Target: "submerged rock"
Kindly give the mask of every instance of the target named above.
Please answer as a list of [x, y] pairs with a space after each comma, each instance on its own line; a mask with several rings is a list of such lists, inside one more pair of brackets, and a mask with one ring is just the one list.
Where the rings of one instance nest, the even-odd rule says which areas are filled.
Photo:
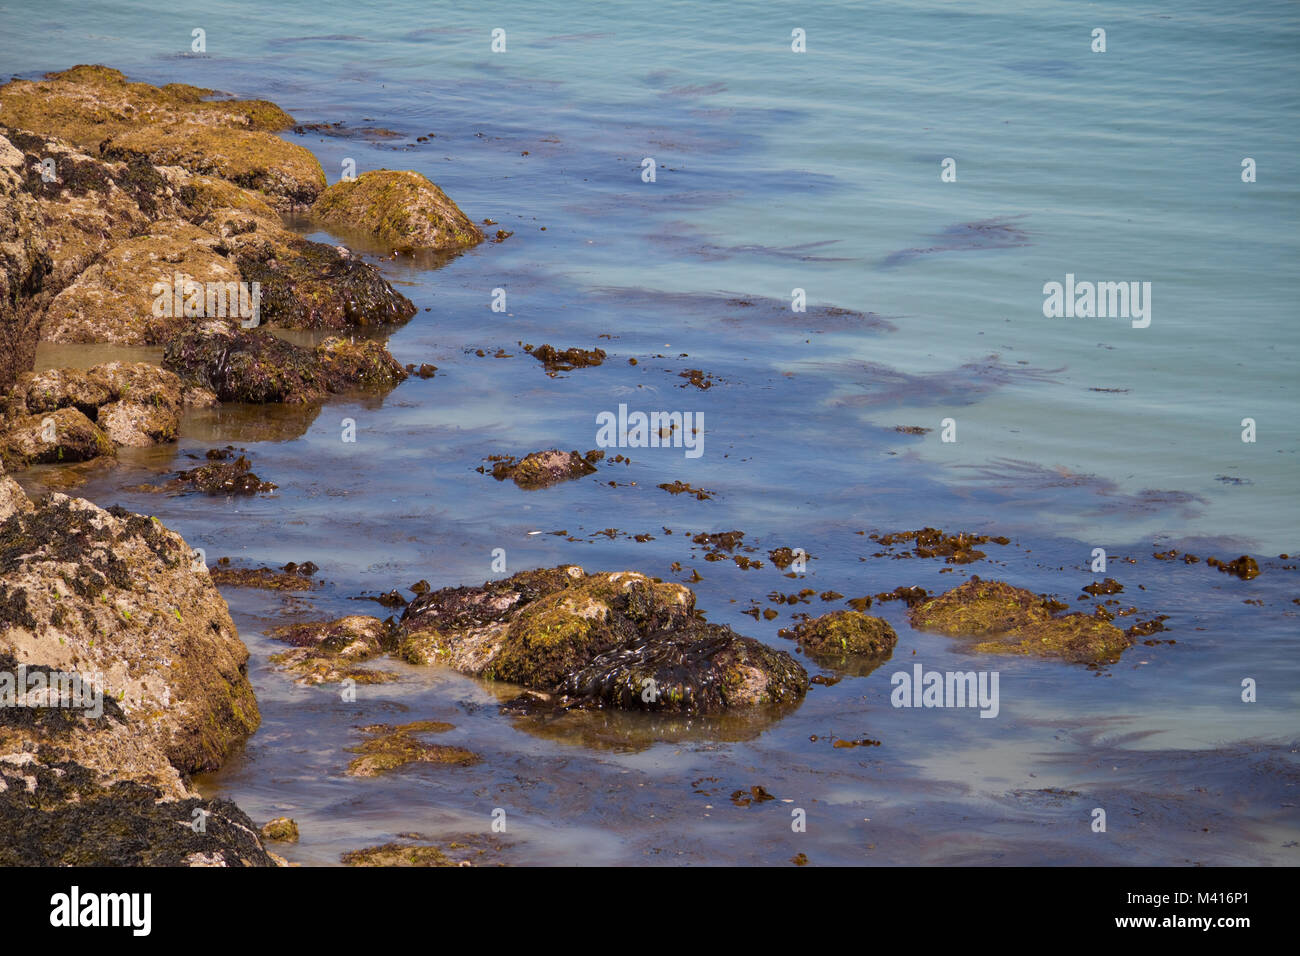
[[469, 767], [482, 761], [478, 755], [461, 747], [428, 743], [419, 739], [416, 735], [445, 732], [454, 729], [454, 725], [437, 721], [418, 721], [398, 726], [378, 724], [359, 728], [368, 737], [363, 743], [347, 749], [360, 755], [352, 760], [347, 770], [348, 776], [371, 777], [395, 770], [413, 763], [428, 763]]
[[251, 465], [244, 455], [232, 461], [219, 461], [181, 472], [168, 484], [169, 488], [192, 490], [211, 495], [251, 495], [273, 491], [277, 486], [270, 482], [263, 481], [251, 471]]
[[339, 682], [348, 678], [359, 684], [383, 683], [397, 678], [395, 674], [363, 668], [358, 665], [395, 649], [396, 641], [390, 622], [363, 615], [350, 615], [336, 620], [297, 623], [275, 627], [268, 631], [268, 637], [293, 645], [293, 649], [272, 656], [271, 662], [298, 675], [297, 683], [304, 685]]
[[1058, 658], [1075, 663], [1099, 664], [1113, 662], [1134, 642], [1133, 638], [1103, 619], [1080, 613], [1056, 615], [1058, 605], [1028, 591], [1002, 582], [973, 579], [943, 594], [912, 606], [909, 615], [913, 627], [977, 641], [972, 648], [977, 652], [1022, 654]]
[[522, 573], [478, 588], [451, 588], [420, 595], [406, 609], [399, 624], [400, 656], [412, 663], [440, 663], [476, 676], [512, 682], [569, 698], [568, 703], [702, 713], [798, 701], [807, 690], [807, 675], [791, 656], [704, 620], [694, 610], [694, 593], [680, 584], [657, 581], [635, 572], [586, 574], [575, 565]]
[[569, 371], [575, 368], [600, 366], [608, 354], [602, 349], [586, 350], [575, 347], [559, 350], [547, 343], [539, 347], [526, 346], [525, 350], [544, 365], [549, 373], [561, 371]]
[[342, 180], [326, 188], [312, 208], [312, 215], [322, 223], [364, 230], [389, 247], [402, 252], [457, 249], [472, 246], [482, 241], [482, 232], [442, 190], [422, 175], [411, 171], [376, 170], [363, 173], [354, 180]]

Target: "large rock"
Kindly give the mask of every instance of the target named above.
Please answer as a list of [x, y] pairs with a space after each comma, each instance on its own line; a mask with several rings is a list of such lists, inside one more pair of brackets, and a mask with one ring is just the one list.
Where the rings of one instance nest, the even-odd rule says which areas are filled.
[[18, 375], [32, 367], [46, 305], [56, 290], [52, 278], [53, 264], [38, 202], [26, 188], [24, 154], [0, 136], [0, 389], [7, 388]]
[[188, 774], [212, 769], [258, 725], [260, 717], [246, 673], [247, 654], [222, 599], [185, 541], [153, 519], [54, 493], [35, 506], [8, 477], [0, 473], [0, 703], [0, 829], [8, 835], [0, 852], [0, 865], [273, 865], [248, 818], [228, 801], [205, 801], [189, 787]]
[[309, 150], [267, 132], [212, 126], [197, 122], [180, 122], [162, 126], [141, 126], [115, 135], [101, 143], [100, 152], [105, 159], [142, 159], [154, 165], [179, 166], [195, 173], [213, 175], [265, 194], [269, 203], [285, 211], [311, 205], [325, 188], [326, 180], [319, 162]]
[[212, 100], [217, 91], [181, 84], [170, 84], [160, 87], [138, 82], [128, 82], [122, 72], [104, 66], [82, 65], [48, 74], [40, 81], [14, 80], [0, 87], [0, 115], [8, 125], [62, 138], [92, 152], [107, 138], [130, 130], [186, 121], [218, 128], [273, 131], [291, 128], [294, 119], [274, 104], [261, 100]]
[[354, 180], [342, 180], [328, 187], [312, 207], [312, 215], [322, 223], [367, 232], [380, 242], [401, 252], [454, 250], [475, 245], [483, 240], [482, 232], [441, 189], [421, 174], [411, 171], [376, 170], [364, 173]]
[[164, 367], [175, 372], [187, 383], [211, 389], [221, 401], [305, 403], [319, 402], [329, 394], [359, 387], [390, 388], [407, 376], [381, 342], [370, 340], [355, 342], [331, 337], [314, 349], [293, 345], [261, 329], [243, 330], [218, 322], [209, 322], [171, 340], [164, 353]]
[[[185, 315], [184, 302], [178, 313], [173, 289], [188, 282], [211, 283], [238, 283], [242, 278], [236, 264], [216, 250], [221, 240], [204, 230], [182, 220], [166, 220], [150, 226], [148, 233], [113, 245], [55, 297], [48, 310], [42, 335], [45, 341], [73, 343], [106, 342], [129, 345], [161, 345], [183, 329], [198, 322], [199, 317]], [[224, 302], [228, 315], [238, 303], [237, 293], [233, 302]], [[205, 295], [202, 309], [208, 309]]]
[[89, 369], [57, 368], [22, 375], [11, 390], [0, 416], [0, 455], [14, 467], [34, 462], [78, 461], [115, 453], [113, 446], [144, 447], [177, 439], [179, 420], [188, 395], [180, 379], [173, 373], [149, 363], [110, 362]]
[[718, 713], [729, 709], [787, 704], [799, 701], [807, 690], [807, 674], [791, 656], [704, 620], [694, 610], [694, 594], [682, 585], [654, 580], [636, 572], [587, 574], [576, 565], [526, 572], [478, 587], [449, 588], [420, 595], [405, 610], [399, 624], [399, 654], [410, 663], [439, 663], [476, 676], [513, 682], [550, 694], [560, 694], [580, 705], [628, 707], [696, 713]]
[[1059, 658], [1073, 663], [1101, 664], [1115, 661], [1135, 640], [1106, 619], [1081, 613], [1057, 614], [1059, 606], [1027, 590], [997, 581], [985, 581], [974, 577], [958, 587], [914, 606], [908, 611], [912, 626], [920, 630], [933, 631], [972, 641], [976, 652], [1006, 653]]
[[16, 511], [0, 523], [0, 617], [4, 618], [0, 649], [27, 663], [96, 676], [107, 696], [118, 702], [135, 735], [157, 745], [176, 769], [186, 773], [217, 768], [225, 754], [259, 725], [259, 714], [245, 670], [248, 656], [222, 598], [184, 539], [153, 519], [116, 508], [105, 511], [87, 501], [54, 493], [30, 511]]

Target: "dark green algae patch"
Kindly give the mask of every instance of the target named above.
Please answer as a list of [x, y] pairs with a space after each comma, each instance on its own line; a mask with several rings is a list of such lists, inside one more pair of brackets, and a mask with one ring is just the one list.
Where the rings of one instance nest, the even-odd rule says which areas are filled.
[[[0, 764], [0, 780], [7, 784], [0, 792], [0, 831], [6, 835], [0, 843], [0, 866], [276, 866], [279, 862], [261, 846], [253, 821], [230, 800], [192, 798], [166, 801], [158, 788], [127, 779], [104, 786], [94, 772], [71, 761], [37, 762], [22, 765]], [[202, 816], [203, 832], [196, 832], [193, 823]], [[32, 778], [36, 784], [30, 791], [25, 778]]]

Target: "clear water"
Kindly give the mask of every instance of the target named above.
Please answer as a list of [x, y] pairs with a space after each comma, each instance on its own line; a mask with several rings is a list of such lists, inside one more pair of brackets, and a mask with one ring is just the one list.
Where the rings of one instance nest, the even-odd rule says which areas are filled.
[[[1214, 4], [820, 4], [816, 10], [771, 5], [611, 4], [580, 14], [564, 4], [385, 5], [383, 15], [339, 2], [269, 9], [233, 4], [95, 7], [58, 3], [0, 8], [0, 65], [18, 75], [101, 61], [149, 82], [186, 82], [275, 101], [301, 121], [387, 127], [403, 135], [384, 142], [285, 134], [315, 151], [333, 181], [343, 162], [423, 171], [473, 216], [515, 233], [434, 269], [398, 260], [380, 266], [422, 310], [388, 342], [399, 361], [436, 363], [437, 378], [408, 381], [384, 399], [338, 400], [317, 411], [226, 408], [189, 417], [179, 447], [129, 454], [78, 493], [155, 514], [209, 554], [255, 563], [315, 560], [325, 585], [303, 596], [226, 591], [252, 660], [265, 723], [240, 756], [201, 785], [234, 798], [258, 820], [287, 812], [303, 827], [290, 859], [333, 864], [341, 852], [415, 832], [436, 840], [486, 831], [497, 806], [510, 818], [500, 858], [508, 862], [782, 862], [801, 851], [813, 862], [1296, 862], [1296, 571], [1276, 555], [1297, 552], [1294, 305], [1289, 275], [1297, 254], [1297, 74], [1300, 16], [1289, 2], [1225, 10]], [[566, 562], [674, 577], [699, 569], [698, 600], [710, 617], [774, 644], [792, 609], [758, 623], [740, 612], [773, 590], [832, 589], [851, 597], [912, 584], [945, 589], [972, 572], [1076, 599], [1094, 547], [1106, 547], [1127, 601], [1167, 620], [1177, 644], [1135, 648], [1102, 674], [1054, 663], [973, 658], [946, 638], [911, 632], [897, 603], [879, 607], [901, 635], [894, 659], [872, 675], [812, 689], [801, 709], [779, 721], [661, 726], [631, 717], [596, 726], [529, 726], [497, 713], [502, 690], [451, 673], [410, 668], [345, 705], [333, 689], [299, 689], [267, 664], [266, 626], [289, 618], [380, 610], [349, 598], [427, 580], [435, 587], [489, 579], [493, 548], [505, 548], [509, 570]], [[705, 455], [637, 449], [593, 478], [530, 494], [474, 472], [486, 454], [594, 446], [596, 414], [619, 406], [704, 413]], [[373, 781], [343, 776], [358, 724], [420, 718], [456, 723], [448, 738], [485, 756], [475, 768], [419, 767]], [[184, 454], [231, 442], [244, 446], [276, 495], [243, 502], [140, 494], [129, 487], [185, 464]], [[1002, 676], [1002, 714], [891, 708], [889, 676], [916, 661], [931, 669], [997, 668]], [[1151, 281], [1151, 327], [1111, 319], [1044, 319], [1042, 285], [1070, 274], [1096, 281]], [[925, 526], [1009, 534], [1013, 544], [956, 573], [933, 561], [879, 559], [861, 534]], [[760, 547], [803, 547], [814, 556], [806, 581], [704, 561], [687, 534], [737, 528]], [[550, 379], [516, 342], [606, 348], [606, 365]], [[1150, 557], [1155, 547], [1262, 559], [1253, 582]], [[655, 485], [679, 479], [718, 493], [712, 501], [669, 496]], [[727, 795], [757, 783], [778, 799], [741, 809]], [[825, 735], [882, 740], [880, 747], [833, 749]], [[702, 392], [678, 375], [695, 367], [718, 381]], [[1110, 807], [1108, 834], [1090, 832], [1090, 811]], [[1258, 703], [1240, 702], [1241, 678], [1260, 680]], [[207, 30], [207, 55], [188, 54], [193, 28]], [[807, 31], [808, 53], [790, 52], [791, 28]], [[1107, 29], [1107, 53], [1090, 52], [1092, 28]], [[808, 312], [790, 312], [791, 289], [806, 289]], [[807, 810], [807, 833], [791, 832], [791, 808]], [[507, 30], [507, 53], [488, 51], [495, 27]], [[1258, 182], [1241, 182], [1242, 158], [1258, 162]], [[640, 181], [642, 158], [657, 160], [657, 182]], [[488, 308], [496, 287], [508, 293], [507, 314]], [[343, 418], [357, 422], [357, 443], [340, 442]], [[940, 181], [943, 158], [956, 159], [957, 182]], [[1244, 417], [1257, 421], [1257, 442], [1240, 441]], [[934, 428], [922, 438], [895, 433], [896, 424]], [[956, 421], [957, 442], [940, 441], [943, 418]]]

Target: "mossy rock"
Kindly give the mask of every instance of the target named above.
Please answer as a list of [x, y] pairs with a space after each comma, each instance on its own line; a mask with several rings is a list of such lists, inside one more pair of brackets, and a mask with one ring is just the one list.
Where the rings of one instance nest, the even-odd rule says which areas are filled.
[[374, 725], [361, 728], [368, 738], [356, 746], [347, 749], [360, 755], [349, 763], [347, 774], [351, 776], [371, 777], [390, 772], [415, 763], [427, 763], [456, 766], [471, 766], [482, 761], [478, 755], [461, 747], [429, 743], [419, 739], [416, 735], [445, 732], [454, 729], [454, 725], [435, 721], [419, 721], [400, 726]]
[[300, 834], [298, 826], [295, 821], [287, 817], [279, 817], [265, 823], [259, 831], [263, 839], [270, 842], [283, 842], [298, 843]]
[[124, 159], [141, 158], [156, 166], [179, 166], [196, 173], [216, 176], [246, 188], [262, 192], [277, 209], [287, 210], [311, 205], [325, 188], [326, 180], [319, 162], [309, 150], [266, 132], [178, 121], [169, 125], [140, 127], [116, 134], [101, 144], [100, 153], [105, 159]]
[[389, 623], [365, 615], [351, 615], [328, 621], [302, 622], [273, 628], [267, 632], [271, 638], [293, 645], [293, 649], [272, 656], [271, 661], [297, 675], [297, 683], [305, 685], [340, 682], [348, 678], [359, 684], [377, 684], [397, 679], [395, 674], [362, 668], [358, 665], [396, 648], [396, 639]]
[[807, 693], [808, 674], [791, 655], [735, 633], [723, 626], [692, 621], [683, 628], [654, 633], [599, 655], [572, 671], [559, 686], [559, 693], [584, 704], [671, 713], [718, 714], [743, 708], [776, 707], [797, 703]]
[[483, 240], [482, 232], [441, 189], [419, 173], [408, 171], [376, 170], [364, 173], [354, 180], [344, 180], [329, 186], [315, 203], [311, 213], [321, 223], [366, 231], [379, 241], [397, 251], [410, 252], [421, 250], [453, 250], [475, 245]]
[[106, 342], [128, 345], [161, 345], [180, 331], [201, 320], [176, 313], [173, 291], [176, 275], [201, 283], [237, 283], [242, 279], [236, 265], [218, 251], [219, 239], [182, 220], [168, 220], [151, 225], [149, 233], [113, 245], [52, 300], [41, 335], [44, 341], [64, 343]]
[[0, 87], [0, 114], [8, 124], [40, 134], [60, 137], [93, 153], [105, 139], [132, 130], [186, 121], [216, 128], [273, 132], [294, 126], [293, 118], [274, 104], [264, 100], [208, 100], [216, 91], [178, 83], [157, 87], [141, 82], [130, 82], [121, 71], [98, 65], [79, 65], [69, 69], [47, 73], [41, 81], [15, 80]]
[[1114, 662], [1135, 639], [1102, 618], [1077, 612], [1058, 616], [1050, 602], [1030, 591], [997, 581], [986, 581], [974, 577], [962, 585], [910, 608], [909, 615], [913, 627], [974, 641], [972, 649], [978, 652], [1017, 654], [1056, 658], [1075, 663], [1098, 664]]
[[498, 481], [509, 479], [524, 490], [536, 490], [595, 473], [597, 469], [592, 461], [603, 458], [603, 453], [592, 451], [585, 456], [575, 450], [566, 453], [557, 449], [532, 452], [517, 462], [512, 457], [494, 461], [491, 473]]
[[810, 657], [819, 664], [863, 676], [873, 670], [890, 657], [897, 643], [897, 636], [891, 625], [882, 618], [867, 615], [855, 610], [840, 610], [797, 624], [789, 634]]

